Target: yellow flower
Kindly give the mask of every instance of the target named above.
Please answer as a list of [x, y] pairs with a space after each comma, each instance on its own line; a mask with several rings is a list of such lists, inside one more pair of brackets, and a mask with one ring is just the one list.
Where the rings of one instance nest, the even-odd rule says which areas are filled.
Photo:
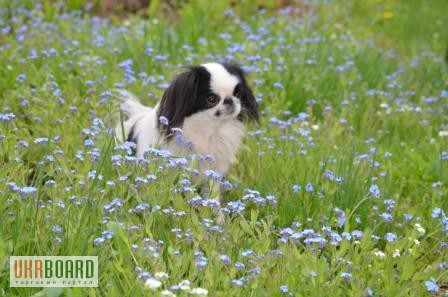
[[394, 15], [393, 12], [387, 11], [383, 13], [384, 20], [385, 19], [389, 19], [393, 18]]

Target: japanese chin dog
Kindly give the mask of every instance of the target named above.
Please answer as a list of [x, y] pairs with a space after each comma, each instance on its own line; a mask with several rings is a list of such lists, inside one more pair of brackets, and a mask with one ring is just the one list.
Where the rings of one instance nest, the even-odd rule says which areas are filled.
[[200, 166], [200, 170], [212, 169], [224, 174], [228, 171], [232, 163], [236, 162], [236, 156], [245, 132], [245, 121], [258, 121], [259, 114], [258, 105], [248, 84], [243, 70], [237, 64], [219, 63], [208, 63], [199, 65], [191, 66], [175, 77], [155, 107], [145, 107], [132, 95], [128, 93], [124, 97], [120, 109], [126, 117], [125, 121], [117, 125], [116, 136], [120, 141], [127, 141], [136, 143], [136, 155], [142, 157], [147, 149], [158, 145], [176, 155], [181, 155], [190, 152], [209, 158], [212, 162]]

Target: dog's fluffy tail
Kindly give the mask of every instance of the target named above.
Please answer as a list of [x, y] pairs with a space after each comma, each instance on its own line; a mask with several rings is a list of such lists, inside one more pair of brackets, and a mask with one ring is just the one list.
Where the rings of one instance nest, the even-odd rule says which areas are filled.
[[130, 118], [139, 114], [152, 111], [152, 108], [142, 105], [138, 99], [135, 95], [125, 90], [115, 90], [114, 93], [115, 93], [117, 98], [121, 101], [120, 108], [121, 112], [127, 117], [125, 118]]
[[138, 99], [135, 95], [127, 91], [123, 90], [114, 90], [113, 93], [114, 97], [118, 99], [120, 103], [119, 109], [120, 113], [118, 116], [118, 123], [115, 129], [115, 135], [119, 142], [125, 141], [128, 136], [131, 129], [135, 123], [143, 114], [152, 112], [154, 110], [152, 108], [142, 105]]

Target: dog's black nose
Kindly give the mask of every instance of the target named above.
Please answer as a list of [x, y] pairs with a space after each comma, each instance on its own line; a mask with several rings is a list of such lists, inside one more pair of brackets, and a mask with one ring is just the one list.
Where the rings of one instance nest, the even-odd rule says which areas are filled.
[[231, 99], [232, 98], [226, 97], [223, 102], [224, 105], [233, 105], [233, 100]]

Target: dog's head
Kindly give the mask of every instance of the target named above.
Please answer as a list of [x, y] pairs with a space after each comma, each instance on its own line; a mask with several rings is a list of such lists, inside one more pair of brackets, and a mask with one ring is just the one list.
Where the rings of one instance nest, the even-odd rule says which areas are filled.
[[258, 105], [251, 89], [247, 83], [243, 70], [237, 64], [217, 63], [208, 63], [189, 67], [175, 78], [164, 94], [159, 105], [158, 117], [163, 117], [167, 119], [168, 123], [159, 123], [159, 130], [167, 137], [171, 136], [171, 128], [181, 127], [186, 118], [199, 113], [214, 121], [225, 121], [236, 119], [243, 121], [248, 120], [253, 120], [258, 121], [259, 114], [258, 109]]

